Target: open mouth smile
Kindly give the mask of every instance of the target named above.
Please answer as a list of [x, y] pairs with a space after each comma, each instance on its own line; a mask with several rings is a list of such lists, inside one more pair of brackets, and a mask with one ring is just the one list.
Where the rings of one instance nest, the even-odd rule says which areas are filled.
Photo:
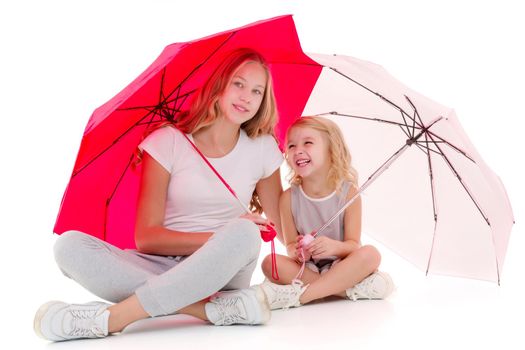
[[304, 167], [310, 163], [310, 160], [306, 159], [300, 159], [296, 161], [296, 165], [299, 167]]

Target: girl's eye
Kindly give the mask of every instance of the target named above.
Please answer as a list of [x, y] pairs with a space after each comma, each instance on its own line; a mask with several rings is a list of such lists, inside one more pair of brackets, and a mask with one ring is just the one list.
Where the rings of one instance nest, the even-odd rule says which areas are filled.
[[288, 149], [291, 149], [295, 147], [295, 145], [291, 144], [292, 145], [288, 145]]
[[308, 144], [313, 144], [313, 142], [311, 141], [307, 141], [306, 140], [305, 145]]
[[255, 91], [254, 89], [254, 93], [258, 95], [262, 95], [262, 91], [256, 89]]
[[237, 81], [233, 83], [234, 85], [240, 88], [244, 87], [243, 86], [243, 84], [244, 83]]

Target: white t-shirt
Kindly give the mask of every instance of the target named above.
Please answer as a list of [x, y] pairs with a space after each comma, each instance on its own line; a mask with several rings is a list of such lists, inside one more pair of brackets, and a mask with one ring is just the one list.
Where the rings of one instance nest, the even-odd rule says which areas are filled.
[[[166, 169], [171, 174], [168, 188], [164, 226], [169, 229], [185, 232], [214, 232], [229, 221], [242, 215], [244, 211], [233, 196], [185, 138], [180, 130], [171, 127], [163, 127], [153, 132], [139, 145], [140, 149], [146, 152]], [[231, 187], [243, 203], [248, 206], [253, 192], [258, 181], [269, 176], [278, 169], [283, 161], [283, 157], [273, 137], [269, 135], [265, 135], [252, 139], [241, 128], [239, 140], [231, 152], [220, 158], [206, 158]], [[193, 141], [191, 134], [186, 135]]]

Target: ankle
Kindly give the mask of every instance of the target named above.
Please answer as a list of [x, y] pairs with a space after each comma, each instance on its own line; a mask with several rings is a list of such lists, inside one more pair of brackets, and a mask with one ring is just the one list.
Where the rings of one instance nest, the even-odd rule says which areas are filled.
[[308, 290], [309, 285], [307, 285], [304, 291], [299, 298], [299, 301], [301, 305], [304, 305], [314, 300], [315, 299], [311, 297], [311, 293], [309, 293], [309, 288]]
[[144, 309], [140, 303], [136, 295], [132, 295], [132, 296], [119, 303], [113, 305], [108, 308], [108, 310], [110, 313], [109, 319], [108, 330], [111, 333], [117, 333], [122, 331], [125, 327], [134, 322], [143, 319], [149, 318], [150, 316]]
[[345, 289], [344, 291], [337, 293], [334, 294], [334, 296], [335, 296], [347, 299], [348, 297]]
[[135, 317], [131, 318], [127, 315], [121, 314], [123, 313], [118, 312], [118, 309], [112, 309], [111, 307], [107, 309], [110, 312], [108, 322], [108, 331], [110, 334], [123, 332], [121, 331], [130, 324], [139, 319]]
[[110, 311], [108, 322], [108, 333], [112, 334], [115, 333], [119, 333], [128, 325], [125, 325], [118, 321], [118, 317], [116, 317], [116, 314], [110, 309], [112, 308], [108, 308], [109, 313]]
[[304, 296], [304, 294], [300, 296], [299, 301], [301, 305], [304, 305], [311, 301], [312, 300], [310, 300]]

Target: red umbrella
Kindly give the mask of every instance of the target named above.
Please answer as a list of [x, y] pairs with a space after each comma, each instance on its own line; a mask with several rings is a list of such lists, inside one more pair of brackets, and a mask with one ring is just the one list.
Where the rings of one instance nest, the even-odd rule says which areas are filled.
[[299, 117], [322, 68], [302, 52], [292, 17], [288, 15], [263, 21], [189, 42], [177, 43], [167, 46], [158, 58], [136, 79], [112, 99], [94, 111], [86, 127], [70, 181], [63, 198], [54, 230], [58, 234], [71, 230], [79, 230], [93, 235], [121, 248], [135, 248], [133, 229], [135, 221], [137, 197], [141, 171], [132, 167], [134, 153], [148, 125], [163, 119], [173, 119], [181, 111], [187, 109], [194, 92], [207, 78], [227, 53], [237, 48], [251, 48], [262, 54], [269, 64], [274, 84], [278, 110], [284, 129], [293, 120]]

